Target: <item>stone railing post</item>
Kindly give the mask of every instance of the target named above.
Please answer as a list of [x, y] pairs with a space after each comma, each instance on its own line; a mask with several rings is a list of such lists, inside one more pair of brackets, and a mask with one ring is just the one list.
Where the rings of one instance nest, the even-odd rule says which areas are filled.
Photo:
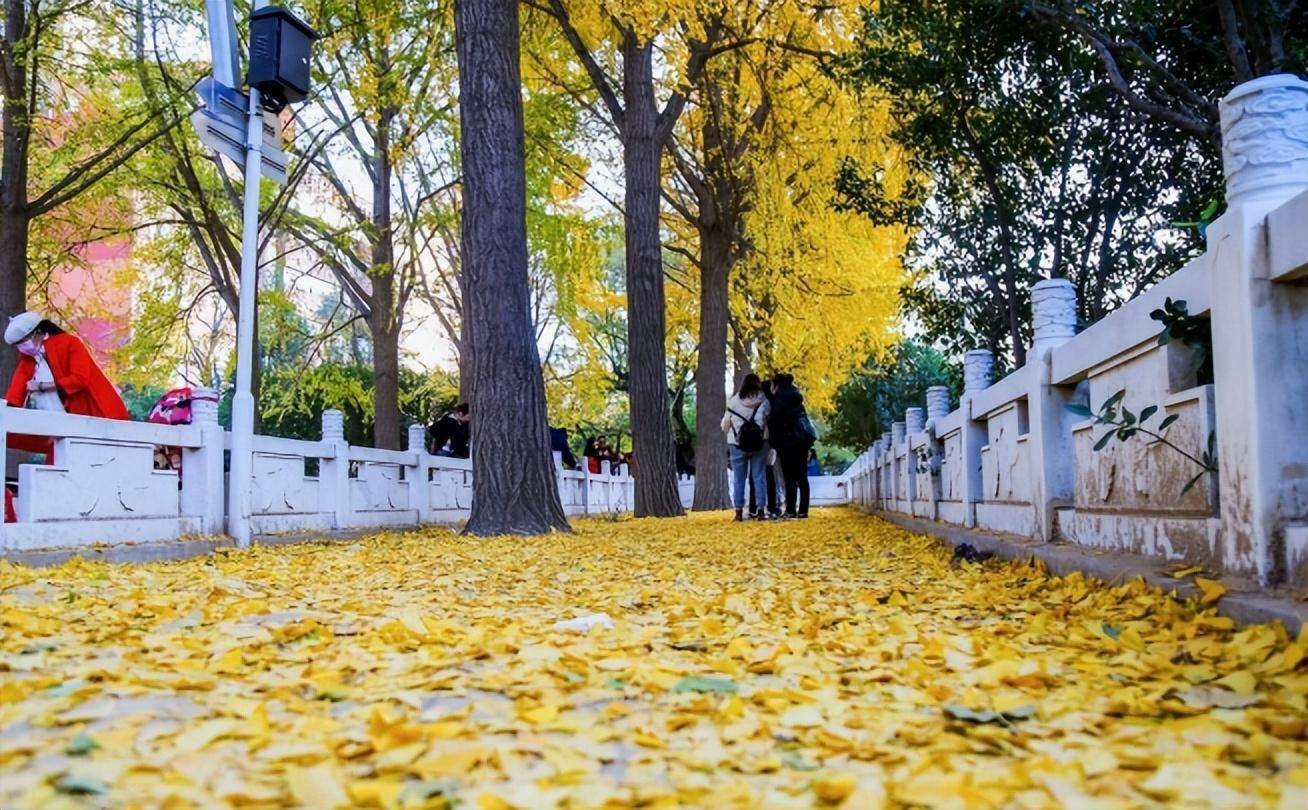
[[994, 363], [994, 357], [991, 351], [983, 349], [976, 349], [966, 352], [964, 358], [964, 379], [965, 393], [974, 393], [988, 388], [991, 383], [991, 379]]
[[925, 428], [925, 413], [923, 408], [919, 407], [908, 407], [905, 412], [905, 432], [906, 436], [911, 436], [922, 432]]
[[1308, 191], [1308, 82], [1287, 74], [1267, 76], [1238, 85], [1220, 103], [1227, 211], [1207, 229], [1208, 246], [1213, 255], [1211, 313], [1221, 534], [1220, 563], [1227, 570], [1254, 573], [1263, 586], [1285, 581], [1308, 583], [1308, 467], [1308, 373], [1308, 285], [1274, 281], [1269, 260], [1272, 240], [1288, 244], [1302, 235], [1303, 221], [1272, 233], [1268, 216]]
[[878, 470], [881, 508], [888, 508], [893, 499], [894, 490], [893, 483], [893, 462], [894, 454], [893, 431], [884, 431], [881, 436], [882, 453]]
[[323, 443], [332, 445], [334, 457], [322, 459], [320, 467], [320, 501], [323, 511], [331, 510], [334, 516], [333, 525], [336, 530], [349, 529], [353, 523], [353, 513], [349, 474], [349, 446], [344, 437], [343, 412], [331, 408], [321, 414], [321, 434]]
[[412, 476], [408, 479], [410, 508], [416, 509], [418, 524], [430, 522], [433, 518], [431, 507], [431, 458], [426, 451], [426, 427], [421, 424], [414, 424], [409, 426], [407, 433], [407, 452], [416, 454], [416, 463], [412, 470]]
[[950, 390], [948, 386], [939, 385], [928, 387], [926, 391], [926, 408], [928, 421], [933, 421], [947, 416], [950, 411]]
[[960, 407], [964, 412], [961, 447], [964, 473], [962, 482], [964, 510], [963, 515], [964, 525], [968, 527], [976, 526], [976, 504], [984, 500], [983, 487], [981, 451], [988, 442], [987, 424], [980, 418], [984, 415], [972, 412], [971, 399], [990, 386], [995, 357], [991, 351], [982, 349], [969, 350], [964, 357], [964, 392], [960, 400]]
[[1065, 278], [1044, 279], [1034, 285], [1031, 292], [1034, 340], [1031, 349], [1031, 354], [1042, 355], [1075, 336], [1077, 320], [1077, 304], [1075, 288], [1071, 281]]
[[892, 508], [897, 511], [901, 511], [901, 503], [908, 497], [908, 490], [906, 482], [901, 488], [901, 484], [907, 476], [906, 470], [907, 452], [907, 426], [905, 421], [893, 421], [892, 426], [891, 472], [892, 488], [890, 494]]
[[1071, 430], [1075, 418], [1066, 410], [1073, 388], [1054, 387], [1051, 377], [1052, 350], [1075, 337], [1077, 318], [1077, 299], [1073, 283], [1066, 278], [1044, 279], [1033, 286], [1032, 293], [1034, 340], [1028, 355], [1028, 387], [1027, 397], [1029, 424], [1028, 455], [1032, 476], [1032, 497], [1038, 539], [1048, 542], [1056, 538], [1056, 509], [1071, 504], [1075, 483], [1075, 458]]
[[905, 495], [907, 502], [907, 512], [911, 517], [914, 509], [913, 504], [918, 499], [917, 484], [917, 456], [914, 447], [915, 441], [919, 441], [925, 428], [925, 413], [922, 407], [908, 407], [905, 412], [905, 445], [904, 468]]
[[198, 518], [201, 533], [218, 534], [224, 531], [226, 488], [224, 468], [224, 432], [218, 421], [218, 395], [214, 390], [201, 388], [193, 390], [191, 406], [192, 425], [199, 429], [201, 443], [198, 448], [183, 450], [182, 488], [180, 506], [183, 515]]

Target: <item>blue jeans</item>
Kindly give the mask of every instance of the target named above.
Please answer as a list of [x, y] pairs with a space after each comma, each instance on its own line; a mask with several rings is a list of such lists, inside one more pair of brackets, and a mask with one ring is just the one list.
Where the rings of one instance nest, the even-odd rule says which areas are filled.
[[763, 450], [750, 453], [741, 452], [736, 446], [729, 446], [729, 455], [732, 474], [733, 506], [738, 509], [744, 509], [746, 502], [745, 491], [747, 474], [753, 481], [756, 493], [765, 493], [765, 474], [767, 451]]

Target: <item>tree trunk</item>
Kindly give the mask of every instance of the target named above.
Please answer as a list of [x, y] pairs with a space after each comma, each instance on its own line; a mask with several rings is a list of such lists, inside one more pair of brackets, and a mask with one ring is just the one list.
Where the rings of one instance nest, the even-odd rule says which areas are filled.
[[[3, 109], [0, 118], [0, 275], [0, 326], [10, 317], [26, 309], [27, 254], [30, 213], [28, 205], [28, 152], [30, 136], [30, 120], [28, 116], [26, 56], [24, 49], [28, 32], [26, 13], [29, 4], [23, 0], [5, 0], [3, 68]], [[0, 351], [0, 384], [7, 384], [17, 364], [17, 354], [12, 350]]]
[[623, 39], [624, 95], [623, 149], [625, 184], [625, 234], [629, 369], [629, 397], [633, 447], [638, 472], [635, 478], [635, 516], [667, 517], [683, 514], [676, 481], [675, 448], [668, 401], [665, 340], [665, 295], [659, 226], [661, 183], [660, 167], [663, 144], [659, 141], [657, 108], [653, 84], [652, 44], [641, 44], [630, 31]]
[[[7, 324], [8, 318], [26, 310], [26, 256], [28, 241], [28, 218], [24, 210], [15, 211], [5, 208], [0, 210], [0, 328]], [[17, 352], [6, 347], [0, 353], [0, 384], [7, 385], [17, 365]]]
[[369, 325], [373, 345], [374, 399], [374, 447], [401, 450], [401, 416], [398, 403], [399, 385], [399, 319], [396, 312], [394, 250], [391, 202], [391, 186], [392, 166], [390, 155], [389, 129], [395, 114], [393, 110], [383, 110], [377, 124], [374, 163], [375, 177], [372, 214], [373, 237], [370, 275], [371, 287]]
[[[368, 322], [373, 346], [374, 402], [374, 419], [373, 438], [375, 447], [385, 449], [401, 449], [401, 415], [398, 404], [399, 392], [399, 331], [392, 316], [384, 321], [375, 308]], [[388, 277], [386, 287], [390, 286]]]
[[696, 422], [694, 510], [701, 511], [730, 508], [727, 474], [728, 451], [726, 437], [719, 426], [726, 407], [726, 369], [728, 302], [728, 276], [732, 238], [730, 233], [722, 228], [718, 225], [700, 230], [701, 276], [698, 362], [696, 370]]
[[544, 386], [530, 313], [525, 207], [525, 158], [519, 58], [518, 0], [457, 0], [455, 14], [459, 74], [463, 187], [462, 245], [466, 349], [471, 377], [473, 502], [465, 533], [476, 535], [537, 534], [569, 528], [559, 497], [547, 426]]

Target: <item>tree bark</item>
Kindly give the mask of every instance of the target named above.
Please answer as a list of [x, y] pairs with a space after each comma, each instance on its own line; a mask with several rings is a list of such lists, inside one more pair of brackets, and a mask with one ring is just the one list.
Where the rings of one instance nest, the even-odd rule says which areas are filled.
[[637, 467], [634, 509], [636, 516], [668, 517], [683, 514], [676, 481], [675, 448], [668, 401], [665, 338], [666, 325], [664, 282], [659, 226], [661, 191], [661, 158], [664, 145], [659, 130], [659, 116], [654, 92], [652, 43], [642, 43], [629, 31], [623, 41], [624, 74], [623, 91], [625, 113], [622, 138], [625, 176], [625, 233], [629, 368], [629, 396], [633, 446]]
[[[5, 0], [5, 25], [2, 58], [4, 62], [3, 111], [0, 115], [0, 137], [3, 141], [0, 156], [0, 316], [4, 319], [26, 310], [27, 254], [30, 215], [28, 200], [28, 157], [31, 130], [26, 91], [28, 84], [24, 47], [28, 33], [26, 0]], [[7, 383], [17, 365], [16, 351], [0, 351], [0, 383]]]
[[474, 535], [535, 534], [570, 529], [560, 502], [547, 426], [544, 386], [530, 314], [525, 207], [525, 155], [519, 60], [518, 0], [458, 0], [455, 10], [463, 171], [463, 214], [462, 223], [465, 345], [471, 376], [473, 502], [465, 533]]
[[723, 229], [719, 220], [712, 227], [700, 229], [701, 274], [698, 363], [696, 370], [696, 409], [695, 482], [692, 510], [703, 511], [730, 508], [727, 481], [727, 441], [719, 425], [726, 406], [726, 363], [728, 308], [728, 278], [732, 238], [731, 233]]
[[390, 130], [395, 113], [385, 109], [379, 117], [374, 153], [375, 181], [373, 187], [372, 219], [373, 235], [370, 277], [371, 284], [370, 307], [368, 322], [373, 345], [374, 403], [374, 447], [401, 450], [401, 418], [398, 401], [399, 389], [399, 334], [395, 290], [394, 239], [392, 217]]

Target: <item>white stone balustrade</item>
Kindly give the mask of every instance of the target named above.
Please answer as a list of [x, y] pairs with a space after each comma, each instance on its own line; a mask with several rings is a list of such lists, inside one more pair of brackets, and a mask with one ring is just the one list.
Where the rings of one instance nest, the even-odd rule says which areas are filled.
[[[1263, 583], [1308, 584], [1308, 371], [1308, 190], [1308, 84], [1292, 76], [1273, 76], [1237, 87], [1221, 104], [1228, 210], [1207, 229], [1209, 250], [1099, 322], [1076, 335], [1076, 302], [1070, 283], [1062, 279], [1040, 281], [1032, 291], [1034, 337], [1026, 365], [992, 384], [990, 353], [975, 350], [964, 357], [965, 390], [957, 409], [940, 415], [938, 393], [929, 396], [927, 433], [941, 455], [934, 519], [944, 522], [1204, 564], [1214, 569], [1255, 576]], [[1173, 415], [1167, 440], [1197, 457], [1214, 437], [1220, 470], [1181, 492], [1200, 468], [1171, 449], [1140, 436], [1093, 450], [1105, 429], [1072, 414], [1066, 406], [1077, 402], [1096, 410], [1119, 389], [1127, 391], [1123, 404], [1137, 414], [1150, 404], [1158, 408], [1152, 426]], [[898, 455], [877, 443], [850, 468], [850, 496], [862, 506], [924, 517], [924, 496], [907, 504], [883, 487], [898, 480]], [[1186, 301], [1190, 315], [1212, 320], [1213, 383], [1196, 379], [1193, 350], [1175, 341], [1158, 346], [1159, 324], [1148, 316], [1168, 298]], [[905, 431], [896, 424], [890, 447], [905, 442]]]

